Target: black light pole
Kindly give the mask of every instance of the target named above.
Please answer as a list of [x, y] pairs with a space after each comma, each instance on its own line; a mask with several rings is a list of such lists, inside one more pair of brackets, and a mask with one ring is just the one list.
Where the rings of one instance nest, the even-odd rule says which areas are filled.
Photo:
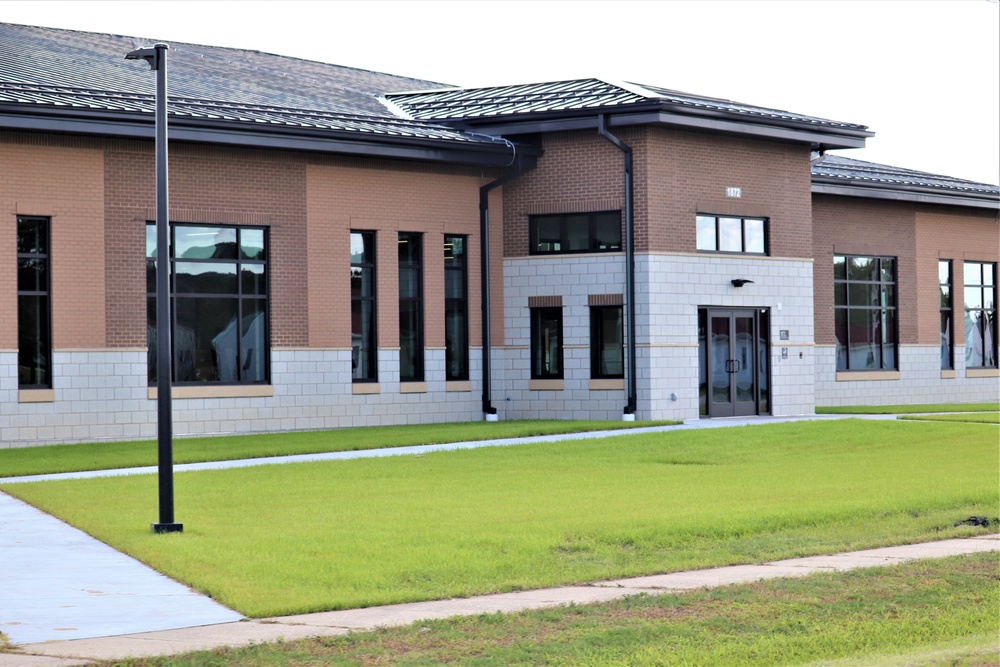
[[183, 524], [174, 521], [172, 452], [172, 420], [171, 393], [172, 361], [170, 328], [169, 271], [168, 171], [167, 150], [167, 44], [158, 43], [153, 46], [130, 51], [125, 59], [144, 59], [157, 74], [155, 104], [156, 219], [156, 297], [158, 440], [159, 522], [150, 524], [154, 533], [183, 532]]

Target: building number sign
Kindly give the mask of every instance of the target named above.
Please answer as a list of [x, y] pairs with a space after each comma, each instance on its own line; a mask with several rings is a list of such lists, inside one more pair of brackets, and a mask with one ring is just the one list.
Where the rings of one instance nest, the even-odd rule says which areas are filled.
[[725, 196], [728, 198], [735, 198], [737, 199], [742, 198], [742, 188], [738, 187], [725, 187]]

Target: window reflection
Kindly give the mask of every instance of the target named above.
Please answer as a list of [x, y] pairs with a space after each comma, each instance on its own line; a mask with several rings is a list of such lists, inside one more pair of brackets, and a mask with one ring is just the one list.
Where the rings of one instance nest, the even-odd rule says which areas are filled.
[[[258, 228], [215, 227], [174, 224], [171, 229], [173, 236], [171, 270], [173, 380], [178, 383], [255, 383], [268, 381], [268, 323], [266, 230]], [[157, 364], [155, 269], [156, 238], [154, 225], [147, 225], [146, 238], [147, 270], [147, 331], [149, 382], [155, 383], [158, 375]]]

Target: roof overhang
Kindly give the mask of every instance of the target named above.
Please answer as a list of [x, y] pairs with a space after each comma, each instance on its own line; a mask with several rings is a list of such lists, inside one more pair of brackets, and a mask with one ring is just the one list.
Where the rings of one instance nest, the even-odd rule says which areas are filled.
[[588, 129], [596, 128], [600, 114], [605, 115], [609, 126], [618, 127], [641, 125], [655, 125], [700, 131], [809, 144], [815, 150], [864, 147], [866, 139], [875, 135], [870, 130], [845, 127], [835, 127], [776, 119], [760, 119], [704, 110], [694, 113], [682, 113], [656, 105], [631, 105], [627, 110], [610, 108], [578, 110], [571, 113], [537, 114], [522, 120], [509, 116], [505, 118], [476, 118], [444, 124], [494, 135], [507, 136]]
[[811, 190], [813, 194], [822, 194], [920, 203], [1000, 210], [1000, 196], [990, 196], [978, 193], [950, 192], [916, 186], [873, 184], [854, 182], [846, 182], [842, 180], [813, 176]]
[[[288, 126], [261, 126], [254, 124], [171, 117], [169, 121], [169, 136], [171, 140], [249, 147], [331, 153], [363, 157], [413, 160], [452, 164], [497, 167], [509, 166], [513, 162], [515, 150], [505, 143], [468, 142], [423, 138], [343, 132], [319, 128], [299, 128]], [[6, 129], [149, 139], [155, 138], [154, 118], [132, 113], [84, 112], [77, 110], [36, 110], [26, 114], [23, 106], [0, 105], [0, 129]]]

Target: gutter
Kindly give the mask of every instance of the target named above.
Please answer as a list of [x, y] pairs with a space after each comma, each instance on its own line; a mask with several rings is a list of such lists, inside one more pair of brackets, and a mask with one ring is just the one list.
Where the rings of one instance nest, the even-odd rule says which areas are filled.
[[[875, 135], [864, 126], [835, 126], [768, 117], [726, 113], [721, 111], [687, 109], [670, 106], [644, 104], [611, 109], [604, 113], [615, 113], [607, 121], [608, 126], [615, 127], [655, 124], [697, 131], [718, 132], [733, 135], [807, 143], [814, 145], [814, 150], [864, 147], [866, 139]], [[580, 109], [565, 111], [491, 117], [487, 116], [466, 118], [456, 121], [444, 119], [427, 119], [433, 122], [450, 125], [458, 129], [486, 132], [500, 136], [520, 134], [579, 130], [592, 127], [594, 109]]]
[[[396, 158], [479, 166], [502, 167], [510, 163], [509, 146], [480, 142], [464, 142], [439, 139], [385, 135], [370, 133], [336, 131], [317, 128], [276, 127], [259, 124], [238, 124], [222, 122], [187, 122], [183, 119], [171, 119], [171, 141], [189, 141], [233, 146], [330, 153], [377, 158]], [[0, 104], [0, 129], [64, 133], [148, 139], [154, 138], [154, 128], [148, 121], [114, 114], [95, 114], [84, 117], [63, 115], [32, 116], [21, 113], [8, 113]]]
[[633, 149], [607, 130], [607, 118], [605, 114], [598, 114], [598, 133], [623, 152], [624, 164], [625, 200], [626, 252], [626, 294], [627, 318], [626, 355], [628, 359], [628, 371], [626, 379], [627, 404], [624, 408], [624, 415], [627, 420], [633, 419], [637, 408], [636, 357], [635, 278], [633, 183]]

